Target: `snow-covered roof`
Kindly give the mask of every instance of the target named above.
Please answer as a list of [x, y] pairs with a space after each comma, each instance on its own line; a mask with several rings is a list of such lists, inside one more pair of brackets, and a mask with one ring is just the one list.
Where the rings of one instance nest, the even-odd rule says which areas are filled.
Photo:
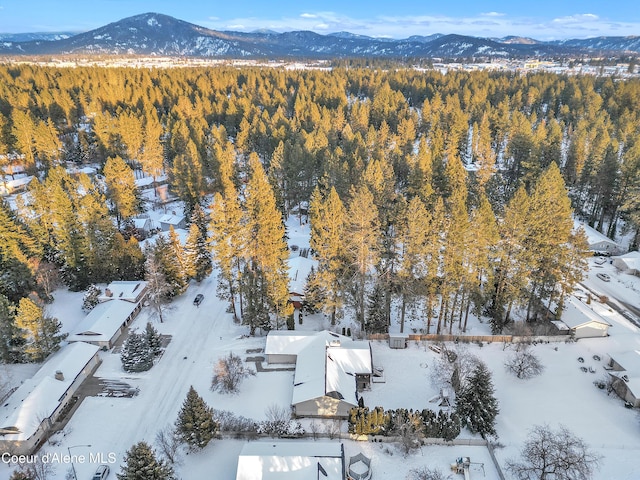
[[611, 326], [612, 325], [587, 305], [577, 298], [570, 296], [566, 301], [564, 310], [561, 318], [563, 323], [567, 325], [571, 330], [591, 323], [605, 324], [603, 325]]
[[[6, 404], [0, 411], [0, 438], [11, 441], [17, 441], [26, 440], [34, 434], [43, 420], [51, 416], [60, 404], [61, 399], [79, 374], [100, 349], [96, 346], [85, 343], [75, 343], [66, 346], [49, 358], [32, 378], [25, 381], [9, 398]], [[59, 380], [54, 377], [58, 371], [62, 372], [63, 379]], [[16, 433], [6, 434], [7, 429], [15, 429]]]
[[[102, 302], [114, 299], [124, 300], [128, 302], [137, 302], [140, 300], [140, 296], [147, 287], [147, 282], [143, 281], [114, 281], [107, 286], [99, 299]], [[110, 295], [106, 294], [110, 291]]]
[[608, 237], [587, 224], [583, 223], [576, 219], [574, 219], [574, 227], [576, 230], [581, 227], [585, 232], [587, 239], [589, 245], [591, 246], [601, 242], [608, 243], [612, 245], [617, 247], [619, 245], [617, 243]]
[[298, 355], [299, 352], [308, 346], [308, 344], [318, 338], [322, 337], [325, 342], [340, 341], [346, 341], [350, 338], [328, 331], [316, 332], [306, 332], [291, 330], [273, 330], [268, 333], [265, 348], [265, 354]]
[[135, 229], [143, 229], [149, 227], [151, 224], [151, 219], [149, 218], [132, 218]]
[[162, 223], [170, 225], [174, 225], [174, 226], [179, 224], [185, 220], [185, 216], [181, 215], [165, 214], [159, 218], [159, 222]]
[[294, 293], [303, 294], [306, 284], [307, 279], [312, 267], [316, 262], [312, 259], [298, 255], [294, 257], [289, 258], [288, 262], [289, 280], [289, 291]]
[[271, 331], [267, 337], [266, 354], [297, 355], [292, 401], [294, 405], [328, 395], [357, 406], [355, 374], [370, 374], [372, 370], [371, 350], [368, 341], [354, 341], [349, 338], [325, 330], [321, 332], [298, 333], [294, 331]]
[[[13, 192], [29, 184], [33, 180], [34, 176], [23, 176], [10, 180], [6, 180], [0, 183], [0, 187], [4, 193], [8, 193]], [[4, 188], [6, 183], [6, 189]]]
[[126, 320], [137, 308], [137, 304], [126, 301], [118, 300], [110, 300], [99, 304], [94, 308], [80, 324], [77, 331], [68, 337], [68, 342], [107, 342], [111, 340]]
[[640, 350], [632, 350], [608, 355], [625, 370], [623, 371], [609, 371], [609, 373], [620, 378], [625, 377], [625, 382], [629, 390], [633, 393], [636, 398], [640, 397]]
[[297, 441], [257, 441], [246, 443], [239, 456], [236, 480], [308, 480], [320, 478], [330, 480], [342, 480], [344, 469], [342, 443], [323, 441]]
[[640, 251], [633, 251], [627, 253], [623, 255], [617, 256], [617, 260], [623, 261], [627, 268], [627, 269], [634, 270], [640, 270]]

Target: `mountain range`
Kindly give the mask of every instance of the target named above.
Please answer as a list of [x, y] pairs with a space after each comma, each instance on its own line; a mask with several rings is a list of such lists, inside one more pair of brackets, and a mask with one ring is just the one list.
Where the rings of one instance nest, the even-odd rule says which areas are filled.
[[640, 51], [640, 36], [622, 37], [603, 37], [545, 42], [523, 37], [484, 38], [451, 34], [435, 34], [424, 36], [413, 36], [401, 40], [371, 37], [344, 32], [322, 35], [309, 31], [295, 31], [279, 33], [266, 30], [248, 33], [212, 30], [165, 15], [156, 13], [146, 13], [124, 19], [90, 31], [73, 35], [69, 33], [45, 34], [0, 34], [0, 55], [143, 55], [195, 57], [242, 58], [333, 58], [338, 57], [439, 58], [504, 58], [551, 57], [581, 55], [637, 55]]

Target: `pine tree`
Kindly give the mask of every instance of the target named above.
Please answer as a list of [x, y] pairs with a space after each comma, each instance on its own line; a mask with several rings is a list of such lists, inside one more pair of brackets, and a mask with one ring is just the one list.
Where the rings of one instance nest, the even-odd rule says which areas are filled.
[[114, 157], [108, 159], [104, 167], [105, 182], [107, 186], [107, 196], [111, 202], [116, 216], [118, 227], [120, 228], [123, 222], [129, 219], [138, 213], [139, 209], [139, 201], [137, 193], [137, 188], [133, 170], [119, 157]]
[[99, 297], [102, 293], [102, 290], [98, 288], [95, 284], [91, 284], [86, 290], [84, 296], [83, 294], [82, 309], [83, 311], [88, 312], [92, 310], [99, 302]]
[[314, 257], [318, 262], [318, 267], [315, 273], [314, 279], [320, 291], [324, 293], [323, 309], [331, 315], [331, 324], [335, 325], [337, 312], [343, 305], [341, 280], [345, 269], [344, 263], [345, 259], [344, 231], [346, 211], [334, 186], [328, 193], [317, 186], [311, 197], [309, 208], [309, 216], [311, 227], [310, 246]]
[[212, 273], [212, 264], [211, 255], [206, 236], [203, 236], [202, 231], [196, 223], [192, 223], [190, 227], [188, 236], [184, 247], [185, 267], [185, 271], [189, 277], [195, 279], [198, 283]]
[[132, 332], [125, 341], [121, 353], [121, 361], [123, 368], [126, 372], [141, 372], [149, 370], [153, 365], [154, 354], [147, 340], [147, 335]]
[[482, 362], [478, 362], [457, 398], [456, 412], [460, 419], [463, 425], [467, 427], [473, 433], [479, 433], [484, 439], [488, 435], [496, 435], [495, 426], [495, 421], [499, 411], [498, 402], [494, 394], [494, 389], [491, 374], [486, 365]]
[[26, 296], [20, 300], [15, 317], [15, 326], [22, 330], [22, 335], [25, 340], [24, 352], [30, 361], [37, 362], [43, 361], [46, 357], [60, 348], [60, 343], [66, 336], [66, 334], [59, 334], [62, 326], [58, 319], [46, 316], [42, 309]]
[[155, 327], [150, 323], [152, 322], [147, 322], [144, 333], [147, 344], [154, 357], [160, 355], [162, 346], [162, 340], [160, 335]]
[[175, 425], [177, 436], [192, 449], [202, 449], [217, 435], [219, 427], [218, 423], [213, 419], [213, 411], [198, 394], [192, 386], [191, 386], [180, 411]]
[[346, 250], [349, 266], [354, 273], [350, 288], [350, 293], [356, 315], [356, 319], [363, 331], [365, 330], [365, 313], [366, 281], [372, 268], [377, 263], [379, 256], [379, 242], [380, 238], [378, 212], [369, 189], [364, 185], [357, 189], [353, 188], [351, 192], [351, 199], [345, 224], [345, 233], [347, 245]]
[[387, 318], [385, 314], [385, 291], [377, 281], [372, 290], [368, 295], [366, 324], [366, 331], [369, 333], [388, 333], [388, 325]]
[[[276, 207], [272, 188], [268, 181], [258, 156], [253, 152], [249, 158], [250, 176], [247, 185], [245, 197], [247, 234], [247, 245], [245, 253], [247, 264], [245, 271], [247, 284], [255, 288], [247, 289], [244, 295], [253, 295], [251, 299], [247, 298], [247, 302], [253, 305], [259, 318], [263, 318], [265, 312], [275, 314], [276, 322], [290, 313], [289, 296], [289, 280], [287, 268], [288, 250], [282, 218]], [[247, 321], [253, 335], [257, 326], [255, 319], [248, 317]]]
[[174, 470], [164, 460], [160, 460], [156, 457], [155, 453], [147, 443], [143, 442], [139, 442], [131, 447], [125, 454], [124, 463], [121, 468], [121, 472], [117, 474], [118, 480], [175, 480]]
[[15, 308], [8, 298], [0, 293], [0, 361], [11, 363], [22, 360], [21, 350], [21, 346], [24, 342], [21, 336], [18, 328], [15, 323]]

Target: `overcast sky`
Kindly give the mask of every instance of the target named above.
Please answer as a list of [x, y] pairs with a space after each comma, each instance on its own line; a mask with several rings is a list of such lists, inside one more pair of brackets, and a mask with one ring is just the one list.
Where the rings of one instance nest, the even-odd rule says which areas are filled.
[[488, 37], [515, 35], [531, 37], [542, 40], [604, 36], [640, 35], [640, 9], [633, 0], [528, 0], [483, 1], [463, 0], [326, 0], [319, 2], [304, 0], [215, 0], [211, 1], [169, 0], [0, 0], [0, 33], [87, 31], [133, 15], [149, 12], [163, 13], [202, 26], [218, 30], [252, 31], [258, 29], [269, 29], [277, 31], [310, 30], [323, 34], [344, 31], [365, 35], [404, 38], [413, 35], [427, 35], [435, 33], [452, 33]]

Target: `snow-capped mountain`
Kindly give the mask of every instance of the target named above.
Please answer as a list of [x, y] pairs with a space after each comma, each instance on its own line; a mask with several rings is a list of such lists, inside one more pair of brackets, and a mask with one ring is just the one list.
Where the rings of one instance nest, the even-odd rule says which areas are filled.
[[30, 41], [18, 41], [13, 38], [0, 38], [0, 53], [36, 55], [47, 54], [129, 54], [171, 56], [191, 56], [237, 58], [242, 57], [265, 58], [303, 57], [312, 58], [347, 57], [431, 57], [454, 58], [487, 57], [511, 58], [537, 56], [556, 56], [586, 53], [590, 51], [640, 51], [640, 37], [608, 37], [584, 40], [568, 40], [561, 42], [539, 42], [532, 39], [517, 37], [507, 37], [503, 39], [493, 39], [456, 35], [435, 34], [426, 36], [414, 36], [401, 40], [371, 37], [344, 32], [322, 35], [308, 31], [297, 31], [281, 33], [270, 31], [259, 31], [248, 33], [212, 30], [158, 13], [146, 13], [118, 21], [91, 31], [64, 38], [33, 37]]

